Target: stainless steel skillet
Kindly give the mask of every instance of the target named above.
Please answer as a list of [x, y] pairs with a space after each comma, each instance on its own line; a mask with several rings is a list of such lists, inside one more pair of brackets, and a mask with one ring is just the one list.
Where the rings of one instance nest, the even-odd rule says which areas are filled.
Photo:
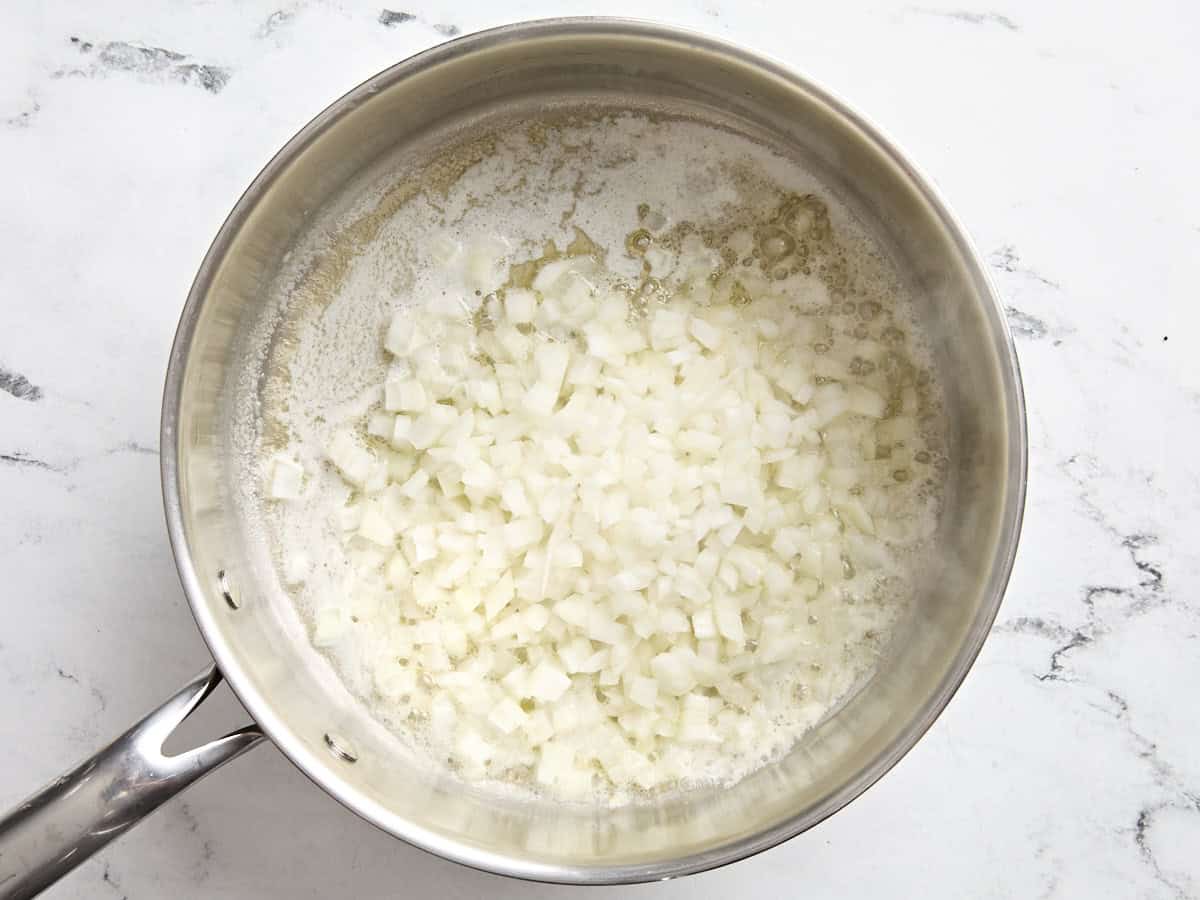
[[[1015, 553], [1025, 492], [1026, 446], [1024, 408], [1017, 363], [1000, 305], [969, 239], [932, 188], [882, 134], [826, 92], [773, 62], [709, 38], [660, 25], [612, 19], [561, 19], [514, 25], [458, 39], [386, 70], [334, 103], [280, 150], [239, 200], [210, 249], [189, 294], [169, 362], [162, 414], [162, 477], [168, 528], [185, 593], [216, 663], [111, 745], [0, 819], [0, 897], [32, 896], [201, 776], [268, 737], [309, 777], [354, 812], [401, 839], [463, 864], [516, 877], [574, 883], [635, 882], [675, 877], [742, 859], [811, 827], [853, 799], [886, 772], [928, 729], [969, 669], [996, 614]], [[257, 556], [234, 496], [232, 396], [261, 377], [243, 336], [261, 326], [269, 287], [316, 212], [340, 202], [361, 173], [508, 115], [536, 116], [546, 106], [585, 108], [600, 101], [673, 111], [752, 131], [799, 158], [840, 191], [901, 262], [919, 297], [918, 314], [932, 340], [952, 429], [948, 497], [937, 534], [941, 556], [926, 581], [909, 629], [872, 683], [782, 760], [729, 789], [693, 792], [659, 804], [605, 809], [497, 797], [449, 779], [398, 766], [387, 734], [329, 673], [303, 636], [278, 585]], [[256, 723], [177, 757], [162, 754], [165, 737], [217, 685], [222, 672]]]

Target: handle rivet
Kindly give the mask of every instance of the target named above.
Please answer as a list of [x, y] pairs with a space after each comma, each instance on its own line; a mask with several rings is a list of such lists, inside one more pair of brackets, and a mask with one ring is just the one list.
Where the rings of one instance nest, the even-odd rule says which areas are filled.
[[348, 763], [355, 763], [358, 759], [357, 753], [346, 739], [326, 733], [324, 735], [324, 741], [327, 747], [334, 756]]
[[218, 585], [223, 597], [230, 608], [234, 610], [238, 610], [242, 603], [236, 598], [231, 589], [227, 578], [226, 571], [222, 569], [217, 572]]

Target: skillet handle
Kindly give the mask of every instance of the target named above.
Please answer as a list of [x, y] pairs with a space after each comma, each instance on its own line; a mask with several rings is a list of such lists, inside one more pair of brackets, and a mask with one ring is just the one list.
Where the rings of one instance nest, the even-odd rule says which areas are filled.
[[163, 744], [174, 730], [219, 685], [222, 676], [214, 664], [194, 677], [180, 691], [87, 761], [62, 776], [0, 818], [0, 900], [33, 897], [194, 782], [265, 739], [256, 725], [249, 725], [203, 745], [174, 756], [164, 755]]

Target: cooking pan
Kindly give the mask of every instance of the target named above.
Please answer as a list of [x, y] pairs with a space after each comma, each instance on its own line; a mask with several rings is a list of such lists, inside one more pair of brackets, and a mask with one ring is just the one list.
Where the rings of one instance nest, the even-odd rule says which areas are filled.
[[[270, 740], [309, 778], [351, 810], [394, 836], [451, 860], [504, 875], [566, 883], [620, 883], [673, 878], [742, 859], [792, 837], [837, 811], [881, 777], [924, 734], [966, 675], [996, 614], [1014, 557], [1024, 500], [1026, 461], [1024, 405], [1016, 359], [1000, 303], [963, 229], [930, 185], [880, 132], [828, 93], [780, 65], [714, 39], [660, 25], [613, 19], [558, 19], [501, 27], [436, 47], [376, 75], [319, 114], [272, 159], [237, 203], [207, 253], [185, 304], [167, 370], [161, 425], [161, 472], [168, 531], [184, 591], [215, 663], [107, 747], [0, 819], [0, 896], [25, 898], [38, 892], [190, 784], [263, 740]], [[249, 351], [248, 335], [270, 333], [268, 344], [287, 341], [287, 322], [271, 319], [279, 274], [312, 223], [364, 185], [364, 173], [409, 172], [416, 157], [506, 119], [536, 119], [545, 109], [585, 109], [599, 105], [668, 112], [751, 132], [810, 168], [845, 200], [896, 260], [914, 292], [915, 314], [930, 340], [949, 425], [945, 501], [913, 608], [872, 680], [802, 739], [792, 752], [727, 789], [701, 789], [615, 808], [497, 794], [403, 762], [391, 735], [349, 692], [311, 645], [238, 497], [238, 406], [262, 384], [264, 357]], [[254, 723], [180, 755], [165, 755], [163, 741], [224, 676]]]

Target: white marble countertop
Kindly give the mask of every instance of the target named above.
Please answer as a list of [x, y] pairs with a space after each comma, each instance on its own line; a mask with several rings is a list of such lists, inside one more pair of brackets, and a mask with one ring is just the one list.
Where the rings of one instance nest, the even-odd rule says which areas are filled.
[[[1032, 448], [1028, 512], [1015, 573], [995, 631], [957, 698], [920, 744], [868, 794], [811, 832], [747, 862], [671, 884], [606, 892], [650, 897], [1200, 897], [1200, 604], [1199, 362], [1195, 346], [1200, 275], [1200, 63], [1200, 8], [1171, 2], [1058, 4], [1008, 0], [967, 8], [948, 3], [785, 4], [760, 0], [618, 0], [605, 10], [689, 25], [777, 56], [833, 89], [887, 129], [944, 190], [987, 256], [1008, 305], [1026, 379]], [[235, 198], [279, 145], [329, 102], [377, 70], [448, 36], [512, 20], [595, 10], [582, 2], [419, 0], [385, 24], [379, 5], [315, 0], [149, 4], [78, 0], [58, 4], [0, 4], [0, 597], [0, 809], [93, 751], [208, 661], [179, 588], [161, 517], [156, 444], [161, 380], [179, 309], [201, 257]], [[569, 889], [518, 883], [463, 869], [402, 845], [348, 814], [267, 747], [192, 789], [50, 891], [55, 898], [260, 897], [559, 897]], [[227, 695], [206, 718], [237, 721], [236, 703]]]

